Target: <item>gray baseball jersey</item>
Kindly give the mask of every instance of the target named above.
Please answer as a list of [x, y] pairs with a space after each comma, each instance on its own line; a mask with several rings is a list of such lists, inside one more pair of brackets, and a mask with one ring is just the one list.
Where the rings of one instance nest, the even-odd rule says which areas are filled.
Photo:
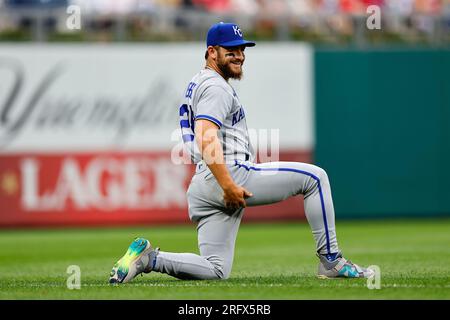
[[235, 91], [229, 83], [215, 71], [210, 69], [203, 69], [193, 77], [184, 94], [185, 101], [180, 107], [180, 124], [182, 132], [182, 137], [185, 144], [186, 150], [190, 153], [192, 161], [196, 163], [200, 162], [202, 158], [194, 138], [195, 120], [200, 119], [205, 119], [211, 121], [217, 125], [220, 129], [218, 133], [223, 149], [225, 163], [232, 164], [237, 160], [254, 160], [253, 151], [249, 138], [244, 109]]

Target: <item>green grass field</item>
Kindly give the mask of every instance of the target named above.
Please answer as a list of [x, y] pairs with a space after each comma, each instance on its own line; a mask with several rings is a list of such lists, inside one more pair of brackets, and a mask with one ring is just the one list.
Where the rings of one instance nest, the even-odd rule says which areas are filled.
[[[338, 221], [337, 228], [340, 246], [346, 257], [362, 265], [378, 265], [381, 269], [381, 290], [369, 290], [364, 279], [321, 280], [316, 278], [317, 259], [314, 254], [314, 243], [308, 225], [304, 223], [273, 223], [257, 224], [243, 223], [238, 235], [234, 265], [230, 279], [223, 281], [181, 281], [162, 274], [152, 273], [137, 278], [129, 284], [111, 287], [107, 282], [111, 266], [123, 254], [135, 236], [145, 236], [164, 251], [183, 252], [197, 252], [195, 225], [162, 227], [38, 230], [1, 230], [0, 235], [0, 299], [450, 299], [450, 219], [420, 220]], [[66, 272], [68, 265], [78, 265], [81, 269], [81, 290], [69, 290], [66, 285], [68, 276]]]

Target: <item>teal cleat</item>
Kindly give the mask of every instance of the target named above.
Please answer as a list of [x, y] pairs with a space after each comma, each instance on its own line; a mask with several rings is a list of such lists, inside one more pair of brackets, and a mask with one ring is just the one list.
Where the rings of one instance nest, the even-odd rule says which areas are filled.
[[131, 244], [123, 257], [114, 265], [110, 274], [109, 283], [112, 284], [126, 283], [130, 281], [138, 275], [142, 273], [147, 273], [151, 272], [153, 266], [149, 262], [153, 261], [159, 251], [158, 247], [155, 251], [148, 240], [141, 238], [136, 238]]
[[371, 269], [361, 267], [344, 258], [340, 252], [334, 261], [330, 261], [322, 255], [317, 255], [320, 260], [319, 264], [317, 277], [321, 279], [340, 278], [368, 278], [372, 277], [376, 273]]

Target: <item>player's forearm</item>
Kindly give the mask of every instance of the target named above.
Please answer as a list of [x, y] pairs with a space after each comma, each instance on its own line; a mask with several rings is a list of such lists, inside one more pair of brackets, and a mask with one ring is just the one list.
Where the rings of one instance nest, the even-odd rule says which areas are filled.
[[230, 175], [227, 168], [224, 164], [210, 164], [208, 166], [215, 177], [218, 183], [223, 190], [226, 190], [231, 188], [236, 185], [235, 184]]
[[217, 129], [208, 127], [201, 130], [196, 135], [196, 139], [202, 155], [202, 158], [205, 162], [218, 182], [222, 189], [230, 188], [234, 186], [234, 182], [229, 172], [224, 160], [223, 152], [222, 146], [217, 136]]
[[212, 140], [202, 140], [202, 153], [203, 159], [215, 177], [222, 189], [227, 189], [234, 185], [234, 181], [232, 179], [227, 167], [226, 167], [220, 142], [217, 138]]

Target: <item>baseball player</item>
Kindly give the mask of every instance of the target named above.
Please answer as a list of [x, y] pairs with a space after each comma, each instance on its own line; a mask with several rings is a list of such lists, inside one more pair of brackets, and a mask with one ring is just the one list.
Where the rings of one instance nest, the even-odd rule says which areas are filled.
[[254, 163], [255, 157], [249, 140], [245, 112], [235, 91], [227, 80], [241, 78], [246, 48], [255, 46], [254, 42], [244, 40], [242, 32], [235, 23], [217, 23], [210, 28], [207, 35], [206, 67], [194, 76], [184, 91], [184, 103], [179, 107], [180, 126], [185, 147], [196, 165], [196, 170], [187, 192], [189, 218], [197, 224], [199, 254], [164, 252], [152, 247], [148, 240], [140, 238], [134, 240], [123, 257], [114, 266], [110, 275], [110, 283], [127, 283], [140, 273], [159, 272], [181, 279], [227, 279], [231, 274], [237, 233], [246, 206], [264, 205], [281, 201], [303, 193], [306, 216], [312, 231], [319, 260], [318, 277], [323, 278], [345, 277], [350, 278], [367, 278], [374, 274], [373, 270], [361, 267], [342, 257], [336, 238], [335, 217], [329, 180], [324, 170], [311, 164], [291, 162]]

